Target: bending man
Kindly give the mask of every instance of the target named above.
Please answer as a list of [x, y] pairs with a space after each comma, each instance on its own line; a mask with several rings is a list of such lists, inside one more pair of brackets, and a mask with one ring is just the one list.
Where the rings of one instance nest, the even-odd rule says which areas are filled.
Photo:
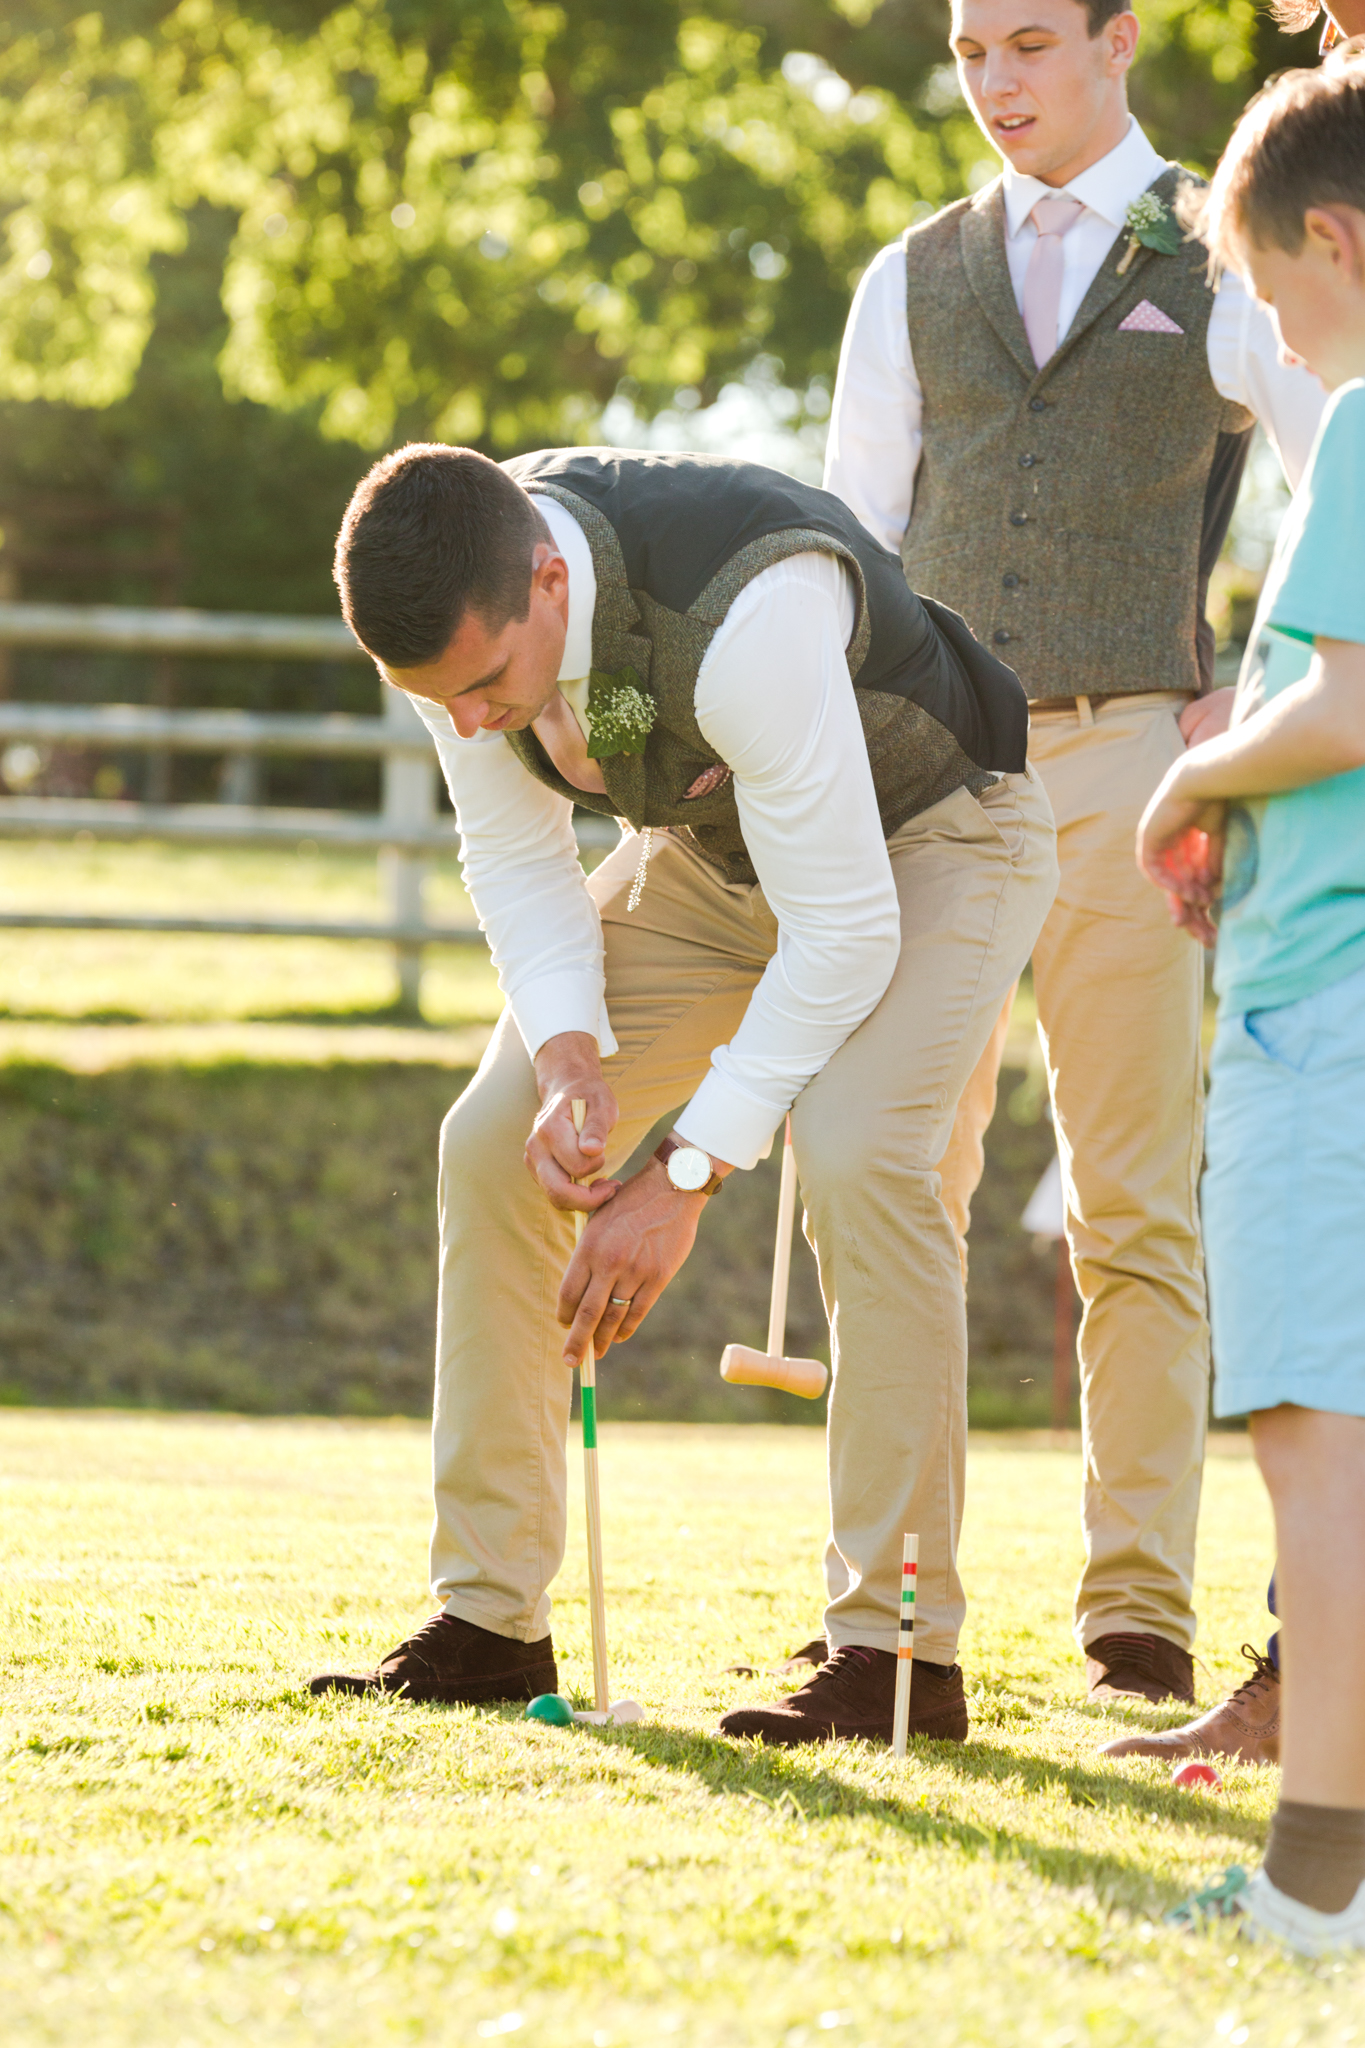
[[[833, 1337], [829, 1437], [832, 1536], [843, 1583], [827, 1614], [831, 1659], [793, 1699], [725, 1718], [724, 1729], [780, 1742], [891, 1732], [902, 1532], [922, 1538], [912, 1729], [961, 1739], [968, 1721], [955, 1649], [964, 1603], [955, 1563], [965, 1432], [965, 1314], [955, 1241], [935, 1175], [960, 1093], [1051, 903], [1056, 877], [1051, 812], [1026, 761], [1026, 706], [1018, 681], [948, 613], [908, 591], [900, 566], [833, 497], [751, 464], [703, 458], [553, 450], [498, 466], [469, 450], [415, 446], [383, 460], [358, 487], [338, 539], [337, 577], [348, 622], [391, 680], [412, 693], [435, 739], [459, 817], [466, 877], [508, 1002], [483, 1064], [443, 1127], [432, 1585], [440, 1612], [367, 1675], [322, 1674], [313, 1688], [384, 1689], [438, 1701], [516, 1700], [557, 1688], [547, 1589], [562, 1561], [571, 1365], [632, 1335], [690, 1250], [703, 1204], [766, 1153], [788, 1109]], [[622, 817], [633, 830], [588, 881], [575, 856], [573, 805]], [[675, 1129], [640, 1174], [611, 1178], [655, 1121], [684, 1102]], [[594, 1212], [572, 1262], [571, 1209]], [[581, 1137], [569, 1114], [574, 1097], [589, 1104]]]

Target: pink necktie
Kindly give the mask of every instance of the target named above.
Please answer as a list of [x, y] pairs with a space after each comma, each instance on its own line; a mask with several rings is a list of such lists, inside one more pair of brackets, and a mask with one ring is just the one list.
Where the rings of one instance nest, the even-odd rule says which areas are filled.
[[1058, 326], [1064, 267], [1063, 239], [1084, 209], [1083, 203], [1068, 196], [1038, 201], [1030, 213], [1039, 235], [1030, 254], [1024, 286], [1022, 313], [1025, 329], [1036, 364], [1041, 368], [1055, 352], [1059, 341]]

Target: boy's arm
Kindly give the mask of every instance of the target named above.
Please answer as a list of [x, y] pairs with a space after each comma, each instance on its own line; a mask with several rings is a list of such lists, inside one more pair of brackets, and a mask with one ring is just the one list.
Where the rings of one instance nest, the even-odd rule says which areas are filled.
[[1319, 637], [1308, 674], [1225, 733], [1190, 751], [1172, 766], [1148, 806], [1138, 828], [1137, 857], [1141, 869], [1168, 895], [1174, 919], [1210, 945], [1214, 935], [1209, 912], [1220, 890], [1224, 804], [1231, 799], [1279, 794], [1365, 767], [1365, 643]]

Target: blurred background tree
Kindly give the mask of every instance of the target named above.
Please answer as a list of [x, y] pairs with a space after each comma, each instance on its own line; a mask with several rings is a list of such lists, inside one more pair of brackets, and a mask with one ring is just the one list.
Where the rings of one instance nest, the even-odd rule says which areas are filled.
[[[571, 8], [522, 0], [356, 0], [345, 6], [115, 0], [100, 14], [57, 0], [15, 0], [0, 28], [0, 508], [74, 497], [108, 507], [174, 508], [182, 602], [256, 609], [328, 609], [330, 540], [350, 485], [376, 451], [414, 436], [473, 442], [499, 458], [533, 445], [593, 439], [613, 398], [643, 422], [670, 406], [698, 412], [735, 381], [760, 377], [795, 427], [824, 417], [851, 290], [870, 255], [906, 225], [994, 173], [994, 160], [957, 96], [942, 0], [714, 0], [701, 12], [672, 0], [588, 0]], [[1312, 57], [1313, 38], [1286, 39], [1248, 0], [1146, 0], [1133, 103], [1161, 150], [1207, 168], [1248, 94], [1271, 69]], [[64, 573], [59, 591], [39, 567], [24, 577], [25, 594], [145, 598], [136, 567], [88, 589]]]

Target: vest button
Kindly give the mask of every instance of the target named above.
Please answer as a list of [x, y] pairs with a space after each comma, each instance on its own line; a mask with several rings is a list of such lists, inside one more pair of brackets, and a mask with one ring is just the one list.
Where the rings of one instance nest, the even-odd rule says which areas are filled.
[[1020, 583], [1020, 578], [1018, 574], [1011, 572], [1005, 574], [1002, 579], [1003, 588], [1010, 590], [1016, 589]]
[[1038, 458], [1033, 453], [1028, 453], [1020, 456], [1019, 461], [1019, 466], [1026, 469], [1031, 468], [1036, 465]]
[[1026, 512], [1020, 511], [1016, 511], [1010, 515], [1010, 523], [1016, 527], [1021, 527], [1029, 522], [1029, 516]]
[[998, 645], [1005, 645], [1009, 643], [1013, 637], [1009, 631], [1005, 629], [999, 629], [994, 632], [993, 637], [994, 643]]
[[1040, 397], [1035, 397], [1029, 403], [1029, 409], [1035, 413], [1040, 413], [1046, 410], [1048, 402]]

